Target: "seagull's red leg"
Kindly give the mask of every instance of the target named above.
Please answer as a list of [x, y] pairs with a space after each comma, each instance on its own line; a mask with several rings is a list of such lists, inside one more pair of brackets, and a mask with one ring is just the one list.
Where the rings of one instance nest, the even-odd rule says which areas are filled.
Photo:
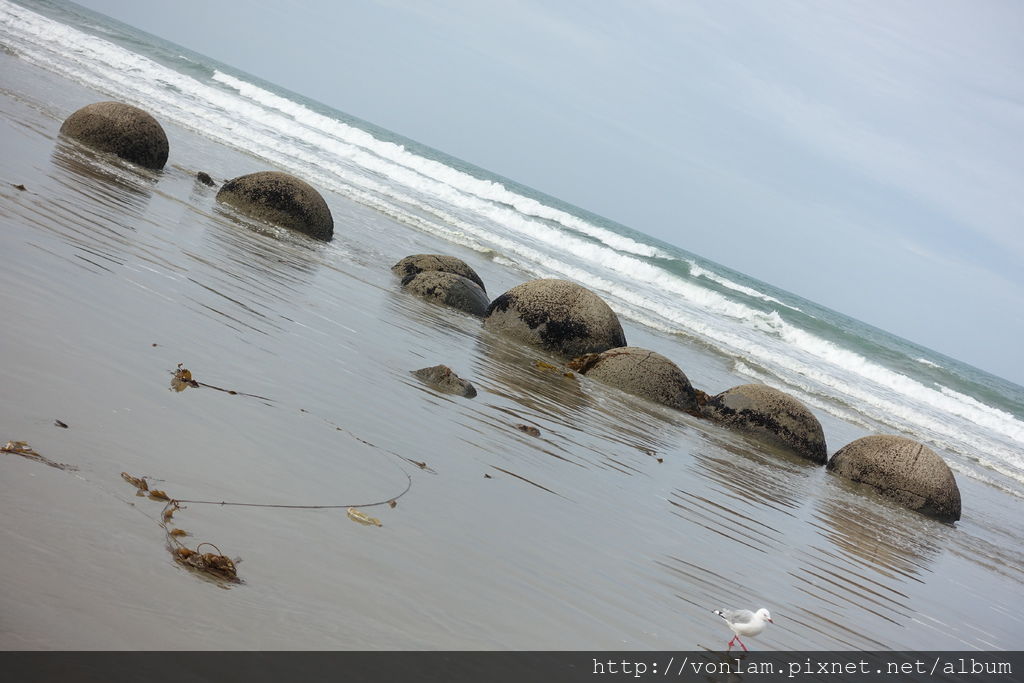
[[738, 643], [739, 641], [739, 643], [743, 649], [744, 652], [749, 652], [749, 651], [743, 643], [742, 640], [739, 639], [738, 634], [735, 638]]

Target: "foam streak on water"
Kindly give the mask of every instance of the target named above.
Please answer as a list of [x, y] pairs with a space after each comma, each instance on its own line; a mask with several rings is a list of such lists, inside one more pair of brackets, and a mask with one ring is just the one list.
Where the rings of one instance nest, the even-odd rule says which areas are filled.
[[[525, 189], [512, 190], [502, 180], [467, 165], [459, 168], [450, 159], [385, 132], [365, 130], [351, 118], [283, 91], [275, 92], [243, 74], [177, 51], [140, 54], [147, 41], [107, 27], [100, 37], [0, 0], [0, 40], [21, 58], [150, 111], [156, 116], [267, 160], [266, 164], [296, 173], [316, 185], [348, 197], [409, 226], [514, 263], [527, 275], [570, 278], [603, 294], [620, 314], [656, 329], [715, 347], [754, 379], [778, 386], [843, 419], [883, 431], [907, 433], [941, 450], [956, 470], [1024, 496], [1024, 390], [869, 328], [681, 251], [646, 241], [609, 221], [585, 219]], [[705, 386], [712, 393], [728, 388]]]

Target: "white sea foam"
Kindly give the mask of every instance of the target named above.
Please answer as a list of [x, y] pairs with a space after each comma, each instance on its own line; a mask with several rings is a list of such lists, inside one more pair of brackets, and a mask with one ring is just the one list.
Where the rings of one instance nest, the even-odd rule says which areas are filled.
[[[237, 90], [243, 96], [267, 108], [280, 111], [314, 130], [359, 147], [380, 158], [428, 179], [472, 196], [512, 207], [518, 214], [544, 219], [596, 239], [617, 250], [641, 256], [670, 258], [669, 254], [657, 248], [592, 224], [575, 216], [509, 190], [497, 182], [481, 179], [438, 162], [409, 152], [401, 145], [379, 140], [365, 131], [313, 111], [302, 105], [235, 77], [216, 70], [213, 79]], [[377, 165], [375, 169], [392, 177], [396, 173], [393, 167]], [[403, 174], [398, 180], [409, 182], [410, 176]]]
[[700, 266], [694, 260], [686, 260], [691, 276], [696, 277], [701, 277], [717, 283], [722, 286], [741, 293], [753, 298], [759, 299], [795, 310], [799, 311], [800, 309], [785, 303], [776, 298], [758, 291], [754, 289], [734, 282], [724, 277], [706, 269]]
[[915, 360], [920, 363], [929, 367], [937, 368], [941, 368], [941, 366], [927, 359], [923, 358], [916, 358]]

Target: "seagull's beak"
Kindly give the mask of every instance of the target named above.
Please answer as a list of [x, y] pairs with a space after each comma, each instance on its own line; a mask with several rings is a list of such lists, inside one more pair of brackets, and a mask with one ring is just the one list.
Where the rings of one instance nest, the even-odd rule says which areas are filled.
[[768, 620], [767, 621], [774, 624], [773, 618], [772, 620], [770, 617], [766, 619]]

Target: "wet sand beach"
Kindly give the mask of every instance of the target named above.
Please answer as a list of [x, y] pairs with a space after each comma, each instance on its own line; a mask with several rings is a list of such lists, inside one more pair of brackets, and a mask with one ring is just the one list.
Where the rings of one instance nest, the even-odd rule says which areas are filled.
[[[768, 606], [776, 623], [750, 644], [759, 649], [1018, 649], [1023, 623], [1013, 604], [1024, 583], [1024, 527], [1020, 497], [958, 475], [964, 506], [962, 521], [947, 525], [905, 510], [805, 462], [694, 417], [636, 399], [592, 381], [536, 366], [554, 359], [484, 331], [478, 319], [403, 293], [389, 266], [412, 253], [450, 253], [480, 273], [492, 298], [530, 277], [500, 260], [413, 229], [336, 193], [323, 191], [337, 226], [328, 244], [247, 220], [215, 203], [215, 190], [195, 181], [197, 170], [223, 180], [269, 167], [266, 162], [166, 122], [172, 159], [162, 172], [143, 172], [95, 155], [57, 134], [68, 113], [105, 95], [0, 52], [0, 254], [2, 411], [0, 441], [18, 440], [71, 470], [1, 453], [0, 649], [723, 649], [730, 635], [712, 608]], [[137, 496], [120, 472], [146, 477], [174, 498], [292, 505], [348, 505], [389, 500], [411, 486], [395, 505], [364, 509], [383, 526], [361, 526], [340, 509], [302, 510], [188, 504], [173, 516], [191, 546], [209, 541], [231, 558], [240, 557], [238, 586], [209, 581], [174, 563], [161, 526], [162, 503]], [[749, 381], [720, 356], [698, 344], [623, 320], [628, 343], [656, 350], [678, 363], [697, 387], [712, 393]], [[471, 399], [438, 394], [409, 373], [441, 362], [453, 368], [480, 392]], [[831, 452], [870, 431], [817, 410]], [[170, 389], [179, 362], [198, 381], [240, 393], [203, 388]]]

